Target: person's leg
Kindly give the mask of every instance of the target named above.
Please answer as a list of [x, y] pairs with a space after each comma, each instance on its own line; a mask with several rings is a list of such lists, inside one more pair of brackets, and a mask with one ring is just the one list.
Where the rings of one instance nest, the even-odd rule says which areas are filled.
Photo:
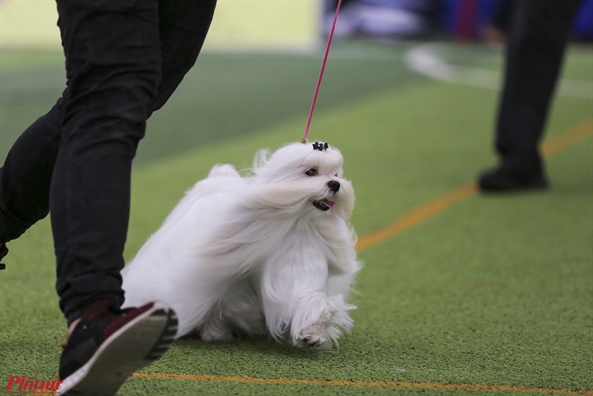
[[64, 94], [62, 132], [50, 190], [50, 209], [57, 264], [57, 290], [60, 297], [60, 305], [69, 322], [81, 316], [83, 309], [95, 300], [109, 298], [116, 309], [123, 301], [120, 270], [124, 267], [123, 252], [128, 227], [131, 166], [139, 140], [144, 136], [146, 120], [150, 114], [160, 80], [161, 57], [159, 31], [158, 0], [131, 0], [112, 2], [89, 0], [58, 0], [59, 23], [66, 60], [68, 87]]
[[[7, 253], [6, 243], [19, 237], [30, 227], [49, 213], [49, 190], [55, 162], [58, 154], [62, 129], [62, 97], [47, 115], [41, 117], [26, 130], [15, 143], [6, 158], [4, 165], [0, 170], [0, 261]], [[160, 108], [164, 105], [196, 60], [208, 32], [217, 0], [191, 1], [161, 0], [159, 6], [162, 61], [162, 78], [158, 88], [156, 97], [151, 106], [151, 112]]]
[[22, 133], [10, 150], [0, 171], [0, 261], [8, 252], [6, 243], [19, 237], [32, 225], [47, 215], [49, 210], [49, 187], [56, 156], [59, 148], [61, 127], [61, 98], [54, 107], [48, 113], [37, 120]]
[[60, 143], [50, 188], [50, 207], [57, 263], [57, 290], [60, 297], [60, 305], [71, 327], [60, 361], [59, 376], [63, 380], [58, 393], [65, 395], [101, 394], [112, 396], [132, 373], [163, 355], [172, 344], [177, 328], [176, 315], [167, 304], [157, 302], [122, 311], [120, 307], [123, 300], [120, 271], [123, 267], [123, 250], [128, 226], [131, 166], [139, 140], [144, 136], [146, 120], [150, 116], [161, 77], [161, 58], [159, 28], [159, 0], [124, 0], [115, 2], [92, 0], [58, 0], [59, 23], [66, 60], [68, 87], [63, 98], [63, 120]]
[[159, 13], [160, 19], [160, 35], [162, 59], [162, 78], [158, 88], [157, 96], [153, 103], [152, 112], [160, 109], [171, 96], [186, 74], [195, 63], [201, 50], [212, 20], [217, 0], [198, 0], [194, 1], [172, 0], [161, 0]]
[[[80, 323], [68, 333], [69, 340], [60, 359], [61, 394], [113, 394], [131, 373], [161, 356], [172, 343], [177, 327], [176, 315], [166, 304], [154, 303], [122, 311], [118, 308], [122, 298], [120, 270], [123, 265], [121, 255], [127, 229], [130, 167], [138, 142], [144, 134], [145, 122], [152, 112], [164, 104], [196, 60], [211, 21], [216, 1], [127, 0], [120, 2], [88, 0], [58, 0], [62, 38], [67, 59], [68, 87], [58, 105], [24, 133], [15, 147], [8, 167], [4, 167], [0, 181], [7, 193], [0, 197], [3, 204], [12, 200], [22, 216], [0, 216], [0, 236], [6, 240], [15, 239], [36, 221], [45, 216], [51, 205], [53, 230], [58, 260], [58, 288], [62, 308], [70, 323]], [[0, 242], [0, 254], [5, 254], [5, 244]], [[12, 207], [9, 202], [1, 208]]]
[[[129, 375], [161, 356], [173, 342], [177, 329], [177, 319], [174, 313], [166, 304], [155, 302], [136, 308], [119, 311], [120, 301], [104, 287], [80, 298], [80, 287], [88, 287], [91, 280], [78, 272], [88, 267], [77, 267], [74, 272], [78, 277], [72, 278], [68, 272], [59, 273], [67, 267], [68, 261], [58, 268], [59, 275], [58, 286], [69, 283], [70, 297], [64, 305], [70, 324], [69, 339], [60, 361], [60, 378], [66, 378], [60, 389], [60, 394], [96, 394], [99, 388], [105, 394], [114, 394]], [[165, 103], [197, 58], [210, 23], [215, 4], [213, 0], [204, 0], [199, 2], [173, 1], [161, 1], [159, 12], [160, 28], [159, 32], [162, 58], [161, 68], [162, 74], [155, 97], [146, 109], [146, 117]], [[117, 139], [113, 141], [135, 148], [139, 136], [132, 127], [132, 141]], [[117, 268], [117, 282], [104, 282], [103, 286], [107, 285], [117, 292], [121, 291], [121, 278]], [[129, 176], [129, 165], [123, 168]], [[99, 147], [106, 143], [101, 139]], [[68, 136], [64, 128], [64, 139]], [[82, 158], [89, 159], [88, 153]], [[69, 307], [79, 307], [69, 311]], [[60, 169], [56, 166], [55, 175]], [[98, 270], [100, 265], [92, 266]], [[126, 180], [128, 189], [130, 181]], [[110, 267], [110, 274], [114, 274]], [[70, 305], [74, 302], [79, 305]]]
[[[152, 112], [164, 104], [196, 61], [212, 19], [215, 5], [215, 0], [192, 1], [164, 0], [158, 5], [158, 17], [154, 17], [155, 8], [133, 14], [142, 21], [130, 21], [130, 12], [123, 15], [105, 13], [89, 19], [83, 24], [64, 27], [63, 39], [67, 53], [89, 52], [86, 58], [69, 61], [69, 95], [65, 111], [62, 141], [52, 184], [51, 203], [52, 219], [58, 264], [58, 292], [61, 297], [61, 306], [70, 322], [80, 316], [81, 309], [91, 302], [107, 296], [119, 307], [123, 301], [120, 271], [123, 267], [123, 249], [128, 225], [131, 164], [138, 142], [144, 134], [145, 122]], [[81, 43], [70, 36], [78, 33], [80, 29], [85, 29], [87, 35]], [[106, 37], [102, 25], [109, 23], [112, 35]], [[114, 53], [107, 59], [101, 54]], [[152, 30], [155, 23], [159, 26], [157, 31]], [[68, 16], [68, 7], [61, 12]], [[134, 51], [126, 49], [131, 45]], [[137, 42], [127, 43], [136, 38]]]
[[33, 224], [47, 215], [49, 210], [49, 186], [55, 160], [55, 154], [58, 150], [61, 125], [61, 99], [48, 113], [37, 120], [21, 134], [7, 155], [4, 165], [0, 170], [0, 243], [4, 243], [17, 238]]
[[482, 176], [480, 183], [482, 190], [503, 190], [520, 188], [543, 187], [547, 185], [543, 169], [543, 163], [538, 150], [553, 93], [560, 70], [566, 45], [569, 39], [572, 22], [582, 0], [517, 0], [515, 5], [506, 55], [504, 84], [499, 107], [496, 128], [496, 149], [501, 161], [500, 168], [494, 172]]

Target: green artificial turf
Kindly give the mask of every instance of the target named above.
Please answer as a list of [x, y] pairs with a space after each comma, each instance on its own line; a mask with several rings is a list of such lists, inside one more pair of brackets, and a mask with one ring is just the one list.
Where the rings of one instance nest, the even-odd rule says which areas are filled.
[[[355, 327], [336, 352], [315, 352], [296, 349], [262, 338], [210, 344], [191, 337], [178, 340], [165, 356], [141, 372], [216, 376], [216, 380], [132, 378], [121, 388], [120, 395], [252, 395], [469, 394], [500, 395], [535, 394], [516, 390], [451, 390], [409, 386], [422, 383], [508, 386], [593, 392], [593, 156], [591, 137], [549, 158], [546, 162], [552, 185], [551, 191], [498, 197], [472, 196], [418, 225], [359, 254], [364, 264], [353, 294]], [[491, 147], [497, 92], [433, 81], [412, 74], [404, 66], [401, 55], [408, 47], [338, 45], [329, 65], [312, 126], [310, 140], [325, 140], [341, 149], [345, 157], [345, 176], [353, 181], [358, 201], [351, 222], [361, 236], [394, 222], [406, 212], [475, 179], [478, 172], [496, 163]], [[191, 185], [205, 176], [212, 165], [229, 161], [239, 168], [249, 167], [256, 150], [301, 139], [320, 58], [290, 55], [204, 55], [171, 102], [151, 120], [134, 173], [130, 228], [125, 256], [129, 260]], [[8, 269], [0, 274], [0, 392], [11, 375], [28, 375], [43, 379], [55, 378], [65, 330], [54, 289], [55, 270], [49, 221], [45, 219], [9, 246]], [[43, 70], [54, 76], [55, 65], [27, 70], [15, 61], [2, 72], [0, 142], [9, 142], [14, 134], [4, 129], [24, 125], [37, 106], [48, 103], [38, 95], [39, 104], [18, 96], [16, 85], [7, 93], [6, 83], [13, 75], [27, 82]], [[560, 97], [555, 101], [546, 136], [557, 136], [593, 117], [593, 100]], [[376, 382], [391, 381], [409, 385], [401, 387], [385, 386], [255, 383], [232, 382], [225, 377]], [[449, 56], [474, 65], [495, 63], [498, 55], [470, 46], [450, 48]], [[592, 49], [580, 49], [567, 58], [571, 78], [584, 79], [593, 67]], [[58, 76], [45, 86], [59, 86]]]

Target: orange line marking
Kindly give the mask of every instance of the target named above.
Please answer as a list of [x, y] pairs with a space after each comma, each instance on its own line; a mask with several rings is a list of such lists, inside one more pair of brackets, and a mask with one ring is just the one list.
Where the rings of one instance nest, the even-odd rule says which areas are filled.
[[[134, 373], [131, 378], [140, 379], [144, 378], [159, 379], [203, 381], [222, 381], [240, 383], [287, 384], [372, 387], [407, 388], [421, 388], [447, 390], [492, 391], [526, 392], [571, 395], [578, 395], [593, 396], [593, 390], [583, 389], [576, 391], [568, 389], [533, 388], [519, 386], [512, 386], [477, 384], [448, 384], [428, 382], [411, 382], [375, 381], [306, 380], [285, 378], [272, 379], [268, 378], [258, 378], [243, 376], [222, 376], [187, 374], [148, 373]], [[445, 195], [428, 202], [409, 212], [392, 224], [384, 228], [361, 237], [356, 246], [359, 252], [398, 234], [442, 212], [454, 204], [472, 196], [477, 193], [477, 185], [471, 182]], [[581, 124], [565, 133], [549, 140], [541, 148], [544, 157], [549, 157], [593, 135], [593, 119]]]
[[363, 251], [374, 245], [394, 236], [436, 215], [456, 203], [477, 193], [477, 187], [475, 183], [470, 183], [434, 200], [428, 202], [407, 213], [395, 222], [388, 226], [366, 235], [360, 237], [356, 245], [356, 250], [359, 252]]
[[257, 378], [245, 376], [220, 376], [188, 374], [146, 373], [134, 373], [131, 378], [140, 379], [144, 378], [155, 379], [184, 380], [195, 381], [216, 381], [240, 383], [289, 385], [293, 384], [302, 385], [318, 385], [341, 386], [368, 387], [407, 388], [422, 388], [446, 390], [493, 391], [503, 391], [522, 392], [543, 393], [567, 395], [578, 395], [593, 396], [593, 391], [584, 389], [577, 391], [566, 389], [534, 388], [530, 388], [521, 386], [501, 386], [481, 384], [448, 384], [428, 382], [418, 382], [374, 381], [351, 381], [329, 380], [308, 380], [284, 378], [278, 378], [274, 379], [266, 378]]
[[[418, 224], [442, 212], [454, 204], [472, 196], [477, 193], [477, 185], [473, 182], [465, 185], [445, 195], [430, 201], [416, 208], [405, 214], [395, 222], [383, 228], [359, 238], [356, 247], [357, 251], [361, 252]], [[543, 156], [547, 158], [585, 139], [593, 134], [593, 120], [589, 120], [562, 134], [551, 139], [542, 145], [541, 150]]]
[[555, 137], [544, 143], [541, 149], [543, 156], [547, 158], [587, 138], [593, 134], [593, 120], [588, 120], [571, 129], [567, 132]]

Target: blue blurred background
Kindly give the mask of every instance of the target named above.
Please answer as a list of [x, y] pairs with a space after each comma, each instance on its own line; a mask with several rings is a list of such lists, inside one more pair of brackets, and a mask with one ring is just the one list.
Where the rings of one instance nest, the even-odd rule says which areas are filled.
[[[343, 0], [340, 18], [335, 30], [338, 37], [368, 37], [394, 39], [445, 36], [464, 41], [479, 41], [494, 42], [503, 40], [503, 32], [511, 13], [512, 0]], [[583, 41], [593, 40], [593, 0], [585, 0], [574, 24], [573, 39]], [[331, 27], [337, 0], [326, 0], [324, 7], [323, 31], [326, 35]]]

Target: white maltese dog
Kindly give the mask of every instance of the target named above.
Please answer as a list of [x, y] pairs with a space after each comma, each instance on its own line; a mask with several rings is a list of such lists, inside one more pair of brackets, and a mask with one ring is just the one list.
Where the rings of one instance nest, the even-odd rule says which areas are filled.
[[253, 336], [268, 334], [277, 340], [290, 339], [293, 345], [327, 348], [335, 347], [342, 331], [348, 332], [354, 324], [347, 311], [357, 308], [347, 303], [346, 298], [359, 266], [354, 247], [357, 237], [347, 221], [354, 207], [354, 193], [351, 183], [342, 177], [343, 158], [340, 151], [323, 143], [308, 144], [294, 143], [281, 148], [271, 155], [264, 150], [257, 154], [251, 176], [242, 177], [232, 165], [217, 165], [210, 172], [207, 178], [196, 183], [168, 216], [159, 230], [150, 238], [123, 272], [124, 307], [139, 306], [150, 301], [159, 300], [171, 304], [180, 319], [177, 337], [196, 332], [204, 341], [231, 340], [235, 334]]

